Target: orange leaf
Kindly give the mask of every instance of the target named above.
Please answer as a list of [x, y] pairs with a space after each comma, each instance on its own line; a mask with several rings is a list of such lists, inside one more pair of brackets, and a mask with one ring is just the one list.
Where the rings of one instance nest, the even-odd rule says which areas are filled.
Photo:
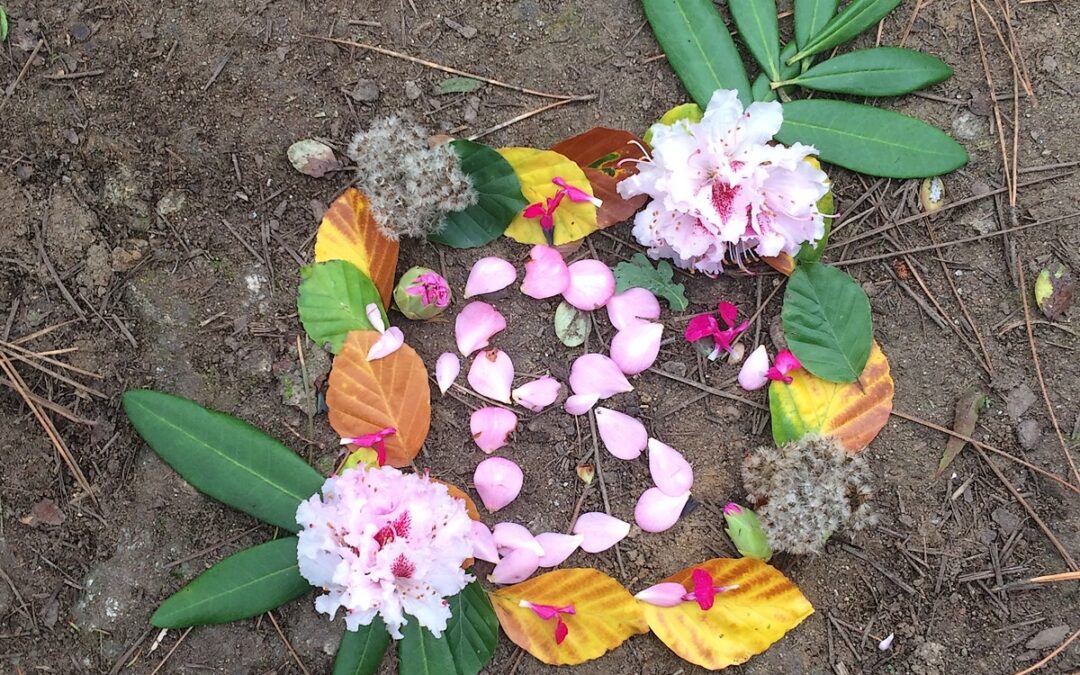
[[663, 581], [681, 583], [689, 591], [693, 588], [692, 571], [697, 568], [707, 570], [717, 586], [738, 585], [738, 588], [718, 593], [710, 610], [702, 610], [696, 602], [688, 601], [673, 607], [659, 607], [642, 602], [643, 611], [650, 628], [658, 638], [683, 659], [708, 669], [717, 670], [742, 663], [766, 649], [813, 612], [813, 607], [794, 584], [776, 569], [756, 558], [714, 559], [684, 570]]
[[625, 159], [638, 160], [645, 158], [644, 141], [628, 131], [604, 127], [596, 127], [583, 133], [564, 140], [550, 149], [569, 158], [584, 169], [596, 169], [610, 177], [617, 183], [628, 177], [637, 173], [636, 161], [621, 162]]
[[479, 512], [474, 502], [464, 491], [452, 484], [432, 477], [432, 481], [446, 486], [451, 497], [458, 499], [464, 502], [469, 516], [472, 520], [477, 521], [481, 520]]
[[[504, 631], [510, 639], [542, 662], [553, 665], [574, 665], [597, 658], [634, 635], [648, 630], [640, 605], [620, 584], [610, 577], [594, 569], [571, 568], [549, 572], [519, 584], [501, 589], [491, 595], [493, 606]], [[531, 609], [519, 605], [523, 600], [536, 604], [559, 606], [573, 605], [576, 613], [560, 615], [569, 630], [561, 645], [555, 641], [556, 620], [543, 620]]]
[[379, 292], [385, 309], [389, 308], [399, 250], [399, 242], [389, 240], [382, 234], [373, 218], [368, 200], [359, 190], [349, 187], [327, 210], [317, 232], [314, 251], [315, 261], [344, 260], [350, 262], [371, 278]]
[[790, 277], [794, 270], [796, 265], [795, 259], [790, 255], [786, 253], [780, 253], [780, 255], [760, 258], [765, 263], [778, 272], [786, 276]]
[[348, 334], [331, 370], [326, 400], [330, 425], [343, 438], [375, 433], [389, 427], [396, 428], [396, 433], [385, 438], [388, 464], [397, 468], [409, 464], [418, 453], [429, 431], [431, 412], [428, 378], [423, 362], [411, 347], [404, 345], [389, 356], [372, 361], [367, 360], [368, 351], [380, 336], [376, 331], [353, 331]]

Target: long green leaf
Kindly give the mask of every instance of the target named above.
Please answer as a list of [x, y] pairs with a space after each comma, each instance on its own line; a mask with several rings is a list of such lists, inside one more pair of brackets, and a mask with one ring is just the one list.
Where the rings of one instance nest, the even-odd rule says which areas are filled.
[[319, 491], [324, 478], [291, 450], [267, 434], [243, 421], [225, 414], [209, 410], [188, 399], [150, 390], [130, 390], [123, 395], [123, 408], [140, 435], [159, 456], [200, 492], [268, 523], [292, 532], [298, 531], [295, 516], [299, 503]]
[[403, 637], [398, 643], [399, 675], [453, 675], [457, 672], [453, 656], [445, 634], [440, 638], [436, 638], [428, 629], [421, 627], [415, 617], [407, 616], [407, 622], [401, 629]]
[[451, 143], [461, 162], [461, 168], [469, 177], [479, 196], [477, 203], [461, 211], [453, 212], [446, 216], [439, 231], [428, 236], [429, 240], [457, 248], [470, 248], [484, 245], [501, 236], [517, 213], [528, 205], [521, 192], [520, 183], [512, 167], [498, 152], [487, 146], [467, 140], [455, 140]]
[[837, 268], [818, 263], [799, 264], [789, 279], [781, 312], [785, 338], [789, 348], [808, 371], [825, 380], [836, 382], [853, 382], [861, 374], [869, 357], [872, 345], [872, 325], [869, 301], [864, 291], [852, 278]]
[[[777, 100], [777, 95], [770, 85], [770, 79], [765, 73], [761, 73], [753, 82], [752, 91], [754, 101], [768, 102]], [[797, 47], [794, 41], [786, 44], [780, 53], [780, 78], [787, 79], [794, 77], [800, 70], [800, 64], [788, 65], [786, 62], [789, 57], [795, 53]], [[784, 87], [784, 91], [790, 91], [791, 87]]]
[[378, 290], [368, 275], [349, 262], [342, 260], [332, 260], [307, 266], [301, 269], [302, 280], [299, 288], [297, 304], [300, 320], [308, 336], [318, 345], [329, 343], [334, 354], [340, 350], [347, 334], [354, 330], [374, 330], [366, 314], [366, 305], [373, 304], [378, 305], [385, 325], [387, 321]]
[[492, 658], [497, 644], [499, 623], [489, 599], [481, 586], [475, 580], [457, 595], [449, 599], [449, 603], [452, 616], [448, 623], [444, 637], [447, 641], [456, 666], [458, 675], [477, 675]]
[[896, 7], [902, 0], [853, 0], [846, 8], [831, 18], [807, 44], [800, 43], [800, 51], [788, 61], [791, 63], [824, 51], [850, 40], [877, 23]]
[[839, 0], [794, 0], [794, 15], [795, 41], [800, 48], [804, 47], [815, 37], [820, 33], [822, 29], [835, 14], [839, 4]]
[[781, 73], [779, 65], [780, 53], [776, 0], [729, 0], [729, 8], [743, 42], [768, 76], [774, 81], [781, 79]]
[[332, 675], [372, 675], [377, 672], [390, 641], [390, 636], [381, 618], [377, 614], [369, 625], [360, 627], [357, 631], [346, 630], [341, 638], [334, 663]]
[[945, 133], [917, 119], [888, 110], [836, 100], [812, 99], [784, 103], [784, 121], [776, 139], [787, 145], [797, 142], [815, 146], [819, 151], [821, 160], [858, 172], [879, 177], [916, 178], [946, 174], [964, 165], [968, 160], [967, 150]]
[[786, 81], [782, 84], [794, 84], [814, 90], [863, 96], [895, 96], [909, 93], [948, 79], [953, 73], [952, 69], [938, 58], [915, 50], [889, 47], [881, 47], [853, 51], [819, 63], [800, 75]]
[[297, 537], [286, 537], [243, 550], [224, 559], [201, 574], [186, 586], [163, 602], [151, 618], [151, 623], [157, 627], [174, 629], [197, 625], [219, 624], [252, 617], [276, 608], [312, 589], [299, 572], [297, 560]]
[[710, 0], [642, 0], [643, 8], [656, 38], [671, 65], [696, 103], [705, 109], [716, 89], [733, 89], [738, 91], [740, 100], [747, 106], [752, 100], [749, 81], [744, 65], [720, 13]]

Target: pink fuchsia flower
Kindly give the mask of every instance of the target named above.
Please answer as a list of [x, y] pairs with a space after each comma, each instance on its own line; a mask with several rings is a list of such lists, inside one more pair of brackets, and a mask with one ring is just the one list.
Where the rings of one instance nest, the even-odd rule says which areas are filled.
[[801, 363], [789, 350], [784, 350], [778, 353], [774, 364], [770, 367], [768, 354], [765, 345], [759, 345], [745, 360], [738, 376], [739, 385], [749, 391], [759, 389], [770, 381], [779, 381], [789, 385], [794, 379], [788, 373], [801, 368]]
[[469, 383], [477, 393], [503, 403], [510, 403], [512, 386], [515, 371], [510, 357], [504, 352], [497, 349], [480, 352], [474, 359], [467, 377]]
[[562, 644], [569, 632], [567, 625], [562, 619], [562, 615], [572, 615], [576, 614], [574, 605], [572, 604], [561, 607], [532, 603], [526, 600], [522, 600], [518, 603], [520, 607], [531, 609], [540, 618], [546, 622], [556, 618], [555, 637], [556, 644]]
[[721, 301], [718, 306], [718, 313], [727, 328], [721, 329], [715, 317], [711, 314], [700, 315], [691, 319], [687, 326], [685, 333], [686, 340], [692, 342], [707, 338], [712, 338], [714, 345], [714, 350], [709, 356], [709, 360], [715, 360], [721, 350], [732, 354], [734, 342], [740, 334], [746, 331], [750, 323], [746, 321], [736, 325], [738, 311], [736, 306], [729, 302]]
[[523, 548], [513, 550], [496, 564], [488, 578], [490, 582], [498, 584], [514, 584], [523, 581], [533, 574], [539, 567], [539, 556], [533, 551]]
[[645, 491], [638, 500], [635, 509], [635, 521], [643, 531], [655, 533], [666, 531], [677, 523], [690, 496], [689, 491], [679, 496], [670, 496], [656, 486]]
[[720, 593], [737, 589], [739, 585], [716, 586], [711, 576], [706, 569], [695, 568], [692, 573], [693, 590], [689, 591], [681, 584], [676, 582], [666, 582], [657, 584], [642, 591], [634, 596], [638, 599], [649, 604], [664, 607], [672, 607], [687, 602], [696, 602], [703, 611], [708, 611], [715, 603], [715, 596]]
[[663, 331], [663, 325], [659, 323], [647, 322], [638, 322], [617, 332], [611, 341], [610, 350], [611, 358], [625, 375], [636, 375], [650, 368], [656, 360], [659, 353]]
[[647, 430], [640, 421], [624, 413], [606, 408], [601, 407], [596, 409], [595, 413], [598, 432], [605, 447], [611, 454], [620, 459], [627, 460], [636, 459], [646, 447], [649, 441]]
[[473, 412], [470, 418], [470, 430], [473, 438], [479, 448], [484, 452], [489, 454], [507, 445], [509, 435], [515, 430], [518, 423], [517, 415], [509, 410], [497, 407], [484, 407]]
[[529, 219], [539, 219], [540, 225], [548, 244], [553, 244], [554, 216], [555, 212], [565, 197], [574, 202], [589, 202], [598, 208], [603, 204], [602, 200], [596, 198], [587, 192], [571, 185], [563, 178], [556, 176], [551, 180], [559, 188], [554, 195], [541, 202], [534, 203], [525, 208], [522, 215]]
[[638, 163], [638, 173], [618, 183], [619, 194], [627, 198], [644, 194], [653, 199], [636, 216], [633, 234], [653, 258], [671, 258], [678, 266], [714, 275], [722, 273], [726, 264], [742, 266], [748, 253], [771, 257], [783, 252], [795, 255], [803, 243], [815, 242], [824, 235], [824, 218], [816, 205], [829, 189], [826, 175], [805, 159], [817, 150], [797, 143], [789, 147], [771, 142], [784, 120], [779, 102], [753, 103], [745, 111], [735, 90], [715, 91], [700, 122], [682, 121], [673, 125], [656, 124], [651, 128], [653, 157]]
[[435, 373], [436, 371], [436, 381], [441, 393], [444, 394], [452, 385], [460, 373], [461, 365], [460, 360], [454, 353], [446, 352], [439, 356], [436, 362]]
[[480, 349], [486, 348], [492, 336], [506, 328], [506, 321], [504, 316], [488, 303], [478, 301], [474, 301], [465, 306], [458, 315], [455, 321], [455, 335], [457, 347], [462, 355], [467, 356]]
[[615, 278], [610, 267], [601, 261], [590, 259], [584, 259], [568, 265], [569, 279], [568, 287], [563, 291], [563, 298], [571, 305], [583, 311], [590, 311], [598, 309], [604, 306], [614, 294], [616, 286]]
[[523, 407], [534, 412], [539, 412], [556, 401], [562, 389], [562, 384], [557, 380], [549, 376], [545, 376], [527, 383], [511, 391], [511, 398], [517, 403]]
[[628, 535], [630, 530], [630, 524], [626, 522], [602, 512], [590, 512], [579, 515], [572, 529], [573, 534], [582, 535], [583, 539], [580, 544], [581, 549], [589, 553], [598, 553], [609, 549]]
[[366, 358], [369, 362], [383, 358], [397, 351], [404, 344], [404, 336], [401, 330], [396, 327], [385, 328], [381, 310], [377, 304], [371, 303], [366, 306], [366, 314], [370, 323], [380, 335], [379, 339], [370, 347]]
[[634, 324], [649, 321], [656, 321], [660, 316], [660, 305], [655, 295], [646, 289], [635, 287], [626, 290], [613, 296], [606, 305], [607, 313], [612, 326], [618, 330], [623, 330]]
[[363, 435], [358, 437], [343, 437], [340, 442], [341, 445], [351, 445], [364, 448], [372, 448], [375, 452], [378, 466], [383, 466], [386, 462], [385, 438], [396, 433], [396, 429], [392, 427], [387, 427], [380, 431], [370, 434]]
[[426, 474], [405, 474], [389, 466], [375, 469], [353, 469], [327, 479], [319, 493], [300, 503], [295, 519], [300, 527], [297, 548], [299, 571], [307, 581], [324, 592], [315, 599], [316, 610], [333, 618], [339, 609], [344, 609], [346, 629], [356, 631], [380, 615], [392, 637], [402, 639], [401, 627], [413, 619], [437, 636], [442, 634], [451, 615], [446, 599], [460, 592], [473, 579], [460, 567], [473, 553], [471, 538], [472, 523], [463, 501], [451, 497], [445, 485], [430, 480]]
[[523, 472], [517, 464], [510, 460], [499, 457], [490, 457], [480, 462], [474, 473], [474, 486], [484, 505], [490, 512], [495, 512], [511, 503], [519, 494], [523, 484]]
[[448, 284], [442, 276], [427, 268], [414, 266], [403, 274], [394, 291], [394, 300], [399, 310], [410, 320], [426, 320], [438, 315], [450, 304], [452, 295]]
[[530, 251], [530, 259], [525, 265], [525, 272], [521, 289], [522, 293], [535, 299], [546, 299], [563, 293], [567, 288], [570, 282], [570, 273], [561, 253], [555, 248], [545, 245], [534, 245]]
[[552, 183], [560, 187], [565, 192], [567, 197], [573, 202], [581, 203], [586, 202], [592, 203], [596, 208], [600, 208], [603, 204], [602, 200], [594, 196], [583, 190], [569, 184], [566, 180], [557, 176], [552, 179]]
[[491, 256], [479, 259], [472, 267], [466, 283], [464, 298], [468, 298], [478, 295], [496, 292], [509, 286], [516, 280], [517, 274], [516, 270], [510, 262], [498, 257]]

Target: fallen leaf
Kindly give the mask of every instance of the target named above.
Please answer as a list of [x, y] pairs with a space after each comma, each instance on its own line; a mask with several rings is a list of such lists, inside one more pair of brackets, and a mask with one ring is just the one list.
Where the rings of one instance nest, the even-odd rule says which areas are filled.
[[678, 311], [685, 310], [689, 305], [683, 285], [674, 283], [674, 270], [668, 261], [660, 261], [655, 269], [643, 253], [635, 253], [629, 262], [621, 262], [615, 266], [614, 273], [617, 283], [616, 293], [621, 293], [629, 288], [638, 287], [651, 291], [654, 295], [664, 298], [671, 309]]
[[384, 307], [389, 307], [399, 251], [399, 242], [386, 239], [374, 219], [366, 196], [355, 188], [349, 188], [325, 211], [317, 232], [314, 250], [316, 263], [341, 259], [350, 262], [371, 278], [379, 292]]
[[43, 525], [52, 526], [59, 526], [64, 522], [65, 516], [55, 502], [51, 499], [44, 499], [33, 505], [28, 515], [19, 519], [21, 523], [33, 527], [38, 527]]
[[643, 207], [648, 200], [648, 195], [642, 194], [625, 200], [618, 192], [616, 180], [599, 169], [585, 168], [584, 172], [592, 186], [594, 196], [604, 201], [597, 211], [597, 223], [598, 229], [603, 229], [630, 219]]
[[[555, 195], [560, 188], [552, 182], [553, 178], [560, 177], [573, 186], [592, 194], [591, 185], [581, 168], [575, 163], [557, 152], [519, 147], [510, 147], [497, 150], [512, 166], [519, 181], [522, 194], [528, 204], [544, 202]], [[557, 246], [582, 239], [597, 229], [597, 208], [589, 202], [574, 202], [565, 198], [554, 212], [554, 244]], [[506, 236], [522, 244], [541, 244], [546, 242], [538, 219], [525, 218], [519, 211], [505, 231]]]
[[[954, 415], [953, 431], [964, 436], [972, 437], [981, 411], [985, 409], [989, 401], [986, 395], [977, 388], [973, 388], [966, 392], [957, 400]], [[945, 450], [935, 473], [935, 478], [939, 478], [965, 446], [966, 441], [950, 435], [946, 443]]]
[[309, 176], [320, 178], [328, 173], [340, 170], [342, 166], [331, 148], [322, 142], [312, 139], [305, 139], [291, 144], [287, 152], [289, 160], [297, 171]]
[[443, 80], [438, 86], [436, 93], [439, 94], [465, 93], [473, 92], [484, 84], [480, 81], [475, 79], [464, 77], [452, 77]]
[[1071, 304], [1074, 296], [1076, 283], [1069, 270], [1059, 263], [1052, 268], [1042, 269], [1035, 282], [1035, 298], [1039, 308], [1049, 320], [1055, 320], [1065, 312]]
[[768, 265], [776, 271], [785, 276], [790, 276], [794, 270], [796, 265], [795, 259], [790, 255], [786, 253], [781, 253], [775, 256], [764, 257], [760, 260]]
[[617, 183], [628, 177], [637, 173], [636, 161], [646, 157], [643, 140], [628, 131], [604, 127], [596, 127], [583, 133], [564, 140], [553, 146], [551, 150], [563, 155], [584, 169], [595, 169], [612, 178]]
[[556, 335], [566, 347], [576, 347], [582, 345], [588, 335], [590, 325], [588, 313], [574, 307], [565, 301], [562, 301], [555, 311], [554, 320], [554, 327]]

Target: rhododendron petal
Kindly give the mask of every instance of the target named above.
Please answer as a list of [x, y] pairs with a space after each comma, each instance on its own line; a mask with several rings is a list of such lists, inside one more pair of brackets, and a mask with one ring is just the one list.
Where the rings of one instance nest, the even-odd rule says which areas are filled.
[[569, 414], [576, 416], [582, 415], [588, 412], [600, 399], [600, 394], [579, 394], [568, 397], [564, 405], [564, 410]]
[[614, 295], [616, 285], [613, 272], [606, 264], [597, 260], [588, 259], [576, 261], [569, 266], [569, 284], [563, 292], [563, 296], [568, 303], [581, 310], [592, 311], [604, 306]]
[[569, 384], [575, 394], [597, 394], [601, 398], [607, 398], [616, 394], [632, 391], [633, 387], [613, 360], [604, 355], [592, 353], [580, 356], [574, 361], [569, 378]]
[[480, 349], [487, 347], [492, 336], [506, 328], [506, 321], [503, 315], [490, 305], [479, 301], [474, 301], [465, 306], [458, 315], [455, 322], [455, 336], [458, 349], [465, 357]]
[[493, 538], [499, 552], [504, 555], [514, 550], [521, 549], [528, 549], [538, 556], [544, 555], [545, 550], [529, 530], [520, 524], [509, 522], [502, 522], [495, 525], [493, 529]]
[[514, 401], [523, 407], [534, 412], [539, 412], [556, 401], [563, 386], [559, 381], [549, 376], [545, 376], [527, 383], [513, 390], [510, 395]]
[[505, 446], [509, 435], [515, 430], [518, 422], [517, 415], [509, 410], [497, 407], [486, 407], [474, 411], [470, 418], [470, 430], [473, 438], [479, 448], [484, 452], [488, 454]]
[[619, 331], [612, 339], [610, 349], [611, 358], [625, 375], [636, 375], [648, 369], [655, 361], [659, 352], [663, 330], [663, 325], [659, 323], [639, 323]]
[[674, 582], [663, 582], [645, 589], [635, 595], [637, 599], [655, 606], [666, 607], [671, 607], [676, 606], [682, 603], [686, 594], [686, 590], [681, 583]]
[[512, 402], [510, 398], [514, 375], [514, 367], [510, 358], [505, 352], [496, 349], [482, 352], [476, 355], [468, 373], [468, 382], [477, 393], [500, 402], [507, 403]]
[[759, 345], [744, 361], [738, 376], [739, 385], [744, 389], [750, 391], [760, 389], [768, 382], [767, 373], [769, 369], [769, 359], [765, 345]]
[[598, 553], [609, 549], [628, 535], [630, 530], [630, 524], [626, 522], [602, 512], [589, 512], [580, 515], [572, 528], [573, 533], [584, 536], [579, 546], [585, 551], [591, 553]]
[[380, 333], [384, 333], [386, 328], [379, 305], [375, 303], [368, 303], [365, 308], [365, 312], [369, 322], [374, 329]]
[[493, 534], [489, 528], [481, 521], [472, 521], [471, 538], [473, 546], [473, 557], [482, 560], [493, 563], [499, 562], [499, 555]]
[[606, 305], [607, 314], [612, 325], [618, 330], [622, 330], [631, 325], [647, 320], [654, 321], [660, 317], [660, 305], [655, 295], [647, 289], [635, 287], [626, 290], [613, 296]]
[[667, 445], [655, 439], [648, 439], [650, 473], [652, 478], [658, 488], [667, 495], [673, 497], [682, 496], [689, 492], [693, 484], [694, 475], [692, 467], [679, 452]]
[[556, 248], [541, 244], [533, 247], [530, 252], [530, 260], [526, 263], [524, 279], [521, 288], [522, 293], [536, 299], [546, 299], [563, 293], [567, 288], [570, 282], [570, 273], [561, 253]]
[[441, 393], [444, 395], [454, 382], [460, 373], [461, 367], [461, 362], [457, 355], [450, 352], [444, 352], [437, 360], [435, 370], [437, 383]]
[[525, 549], [515, 549], [497, 563], [488, 578], [490, 582], [498, 584], [514, 584], [523, 581], [533, 574], [539, 567], [539, 557], [532, 551]]
[[642, 530], [655, 533], [664, 531], [670, 528], [677, 522], [690, 495], [688, 492], [680, 496], [669, 496], [655, 486], [646, 490], [640, 497], [635, 508], [635, 521]]
[[517, 464], [510, 460], [499, 457], [492, 457], [484, 460], [479, 463], [474, 473], [474, 486], [484, 505], [489, 511], [494, 512], [508, 505], [519, 495], [523, 482], [523, 472]]
[[563, 563], [572, 553], [578, 549], [584, 539], [582, 535], [572, 535], [550, 532], [546, 532], [536, 535], [535, 539], [543, 549], [539, 562], [540, 567], [555, 567]]
[[511, 285], [517, 279], [517, 271], [511, 263], [499, 257], [491, 256], [479, 259], [473, 266], [466, 283], [464, 297], [468, 298], [478, 295], [499, 291]]
[[624, 413], [606, 408], [600, 407], [595, 410], [598, 431], [605, 447], [611, 454], [620, 459], [627, 460], [636, 459], [646, 447], [648, 443], [648, 433], [644, 425], [638, 420]]
[[372, 361], [383, 358], [397, 351], [404, 344], [404, 336], [401, 330], [396, 327], [391, 327], [381, 334], [379, 338], [368, 351], [367, 360]]

